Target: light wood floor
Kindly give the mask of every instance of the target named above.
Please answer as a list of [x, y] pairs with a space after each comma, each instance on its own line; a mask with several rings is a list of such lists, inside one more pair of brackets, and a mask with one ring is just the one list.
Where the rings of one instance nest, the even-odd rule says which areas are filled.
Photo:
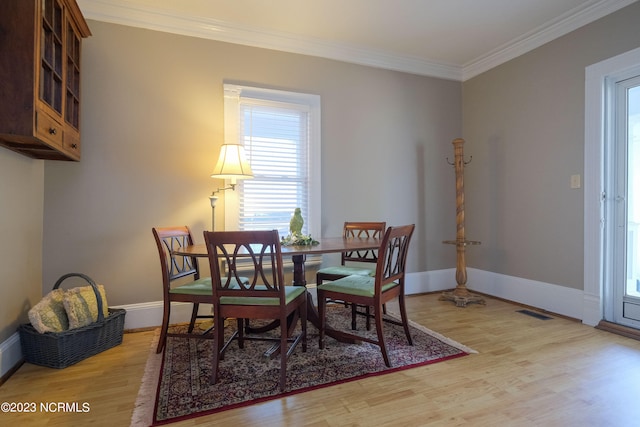
[[[541, 320], [516, 312], [523, 307], [487, 297], [487, 306], [473, 305], [460, 309], [449, 302], [438, 301], [438, 294], [408, 297], [408, 305], [411, 319], [475, 349], [480, 353], [444, 362], [318, 390], [171, 425], [180, 426], [383, 426], [570, 426], [640, 426], [640, 342], [554, 316], [552, 320]], [[57, 370], [25, 364], [0, 388], [0, 402], [89, 402], [89, 413], [70, 413], [0, 414], [0, 425], [7, 426], [128, 426], [152, 339], [152, 332], [126, 333], [122, 345], [63, 370]]]

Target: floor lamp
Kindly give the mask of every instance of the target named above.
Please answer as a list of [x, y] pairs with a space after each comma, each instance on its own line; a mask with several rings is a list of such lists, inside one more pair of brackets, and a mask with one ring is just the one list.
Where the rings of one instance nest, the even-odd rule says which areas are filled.
[[212, 225], [211, 230], [215, 231], [215, 208], [218, 198], [215, 194], [229, 189], [234, 190], [238, 179], [250, 179], [254, 177], [249, 163], [246, 158], [244, 147], [237, 144], [224, 144], [221, 148], [218, 161], [211, 176], [212, 178], [225, 179], [231, 180], [229, 186], [216, 189], [209, 197], [212, 210]]

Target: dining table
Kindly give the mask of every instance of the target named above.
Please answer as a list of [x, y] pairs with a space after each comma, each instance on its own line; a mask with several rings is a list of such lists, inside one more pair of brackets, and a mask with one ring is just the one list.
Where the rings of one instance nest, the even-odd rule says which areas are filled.
[[[281, 245], [282, 256], [291, 256], [293, 264], [293, 286], [307, 286], [305, 276], [305, 264], [307, 255], [335, 253], [369, 250], [379, 248], [382, 239], [369, 237], [325, 237], [317, 240], [317, 244], [309, 245]], [[173, 250], [173, 254], [183, 256], [208, 257], [206, 243], [184, 246]], [[312, 298], [308, 295], [307, 302], [307, 320], [319, 330], [320, 320], [317, 309]], [[344, 337], [339, 331], [327, 326], [325, 330], [326, 335], [340, 341], [354, 343], [352, 339]], [[276, 321], [263, 328], [250, 330], [252, 332], [264, 332], [280, 325]], [[297, 317], [291, 316], [288, 328], [293, 329], [297, 321]]]
[[[293, 272], [293, 285], [300, 286], [306, 286], [305, 271], [306, 255], [348, 252], [376, 249], [381, 245], [381, 239], [377, 238], [369, 238], [351, 237], [347, 238], [339, 237], [328, 237], [315, 241], [318, 243], [311, 245], [281, 245], [281, 251], [284, 256], [291, 256], [294, 267]], [[206, 243], [184, 246], [173, 250], [174, 254], [183, 256], [208, 257]]]

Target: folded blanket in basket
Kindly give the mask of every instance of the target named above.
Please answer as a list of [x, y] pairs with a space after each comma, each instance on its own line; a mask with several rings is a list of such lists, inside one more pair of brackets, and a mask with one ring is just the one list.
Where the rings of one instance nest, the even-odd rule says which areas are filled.
[[[98, 310], [95, 292], [91, 286], [72, 288], [65, 292], [63, 302], [69, 321], [69, 329], [77, 328], [88, 325], [98, 320]], [[104, 285], [97, 285], [102, 301], [103, 316], [106, 317], [109, 315]]]
[[[40, 333], [51, 332], [60, 332], [85, 326], [97, 321], [98, 317], [97, 298], [91, 285], [67, 290], [55, 289], [50, 292], [28, 312], [29, 320], [36, 331]], [[104, 318], [109, 315], [105, 290], [103, 285], [97, 285], [101, 297]]]
[[28, 315], [30, 322], [37, 331], [41, 333], [50, 332], [61, 332], [69, 329], [69, 320], [63, 303], [64, 295], [64, 290], [60, 289], [55, 289], [50, 292], [39, 302], [29, 310]]

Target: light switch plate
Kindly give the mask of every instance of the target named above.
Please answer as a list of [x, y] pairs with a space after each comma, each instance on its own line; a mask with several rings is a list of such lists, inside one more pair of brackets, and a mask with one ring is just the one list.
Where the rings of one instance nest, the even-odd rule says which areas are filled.
[[574, 189], [578, 189], [581, 188], [581, 176], [578, 174], [574, 175], [572, 175], [570, 179], [570, 188]]

